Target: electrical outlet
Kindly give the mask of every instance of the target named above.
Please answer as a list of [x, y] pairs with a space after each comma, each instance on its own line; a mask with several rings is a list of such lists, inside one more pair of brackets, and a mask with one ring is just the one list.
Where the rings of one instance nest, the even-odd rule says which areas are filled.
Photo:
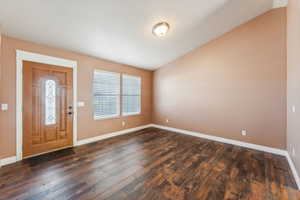
[[295, 157], [296, 156], [296, 152], [294, 146], [292, 149], [292, 156]]
[[289, 151], [290, 154], [292, 154], [292, 149], [293, 147], [291, 143], [289, 146], [288, 152]]
[[247, 134], [247, 132], [244, 128], [241, 132], [242, 137], [243, 136], [246, 136]]
[[295, 113], [296, 111], [296, 106], [292, 106], [292, 112]]
[[169, 123], [169, 119], [166, 119], [166, 123]]
[[123, 127], [127, 124], [126, 123], [125, 121], [122, 121], [122, 125]]

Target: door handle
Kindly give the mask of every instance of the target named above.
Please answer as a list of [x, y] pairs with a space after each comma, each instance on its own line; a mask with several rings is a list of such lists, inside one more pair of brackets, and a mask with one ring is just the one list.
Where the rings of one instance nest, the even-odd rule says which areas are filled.
[[72, 115], [74, 113], [72, 112], [68, 112], [68, 115]]

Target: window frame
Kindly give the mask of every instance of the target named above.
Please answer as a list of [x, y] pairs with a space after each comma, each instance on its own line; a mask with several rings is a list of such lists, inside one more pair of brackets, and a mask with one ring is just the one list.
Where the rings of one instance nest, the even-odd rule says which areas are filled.
[[[121, 109], [121, 116], [128, 117], [126, 116], [131, 116], [140, 115], [142, 111], [142, 77], [140, 76], [124, 73], [122, 73], [121, 80], [121, 88], [120, 97], [121, 101], [120, 99]], [[139, 79], [140, 83], [140, 89], [139, 102], [140, 100], [139, 110], [138, 112], [124, 113], [123, 110], [123, 96], [126, 96], [124, 95], [123, 94], [123, 77], [125, 76], [134, 77]]]
[[[93, 72], [92, 88], [93, 106], [93, 119], [96, 120], [102, 120], [116, 118], [120, 117], [121, 111], [121, 88], [122, 74], [120, 73], [106, 70], [98, 69], [94, 69]], [[95, 73], [98, 73], [96, 72], [100, 73], [102, 72], [114, 74], [118, 75], [119, 79], [119, 83], [118, 90], [119, 92], [116, 105], [117, 111], [117, 113], [112, 115], [109, 115], [101, 117], [95, 115], [95, 106], [94, 108], [95, 102], [95, 96], [94, 87]]]

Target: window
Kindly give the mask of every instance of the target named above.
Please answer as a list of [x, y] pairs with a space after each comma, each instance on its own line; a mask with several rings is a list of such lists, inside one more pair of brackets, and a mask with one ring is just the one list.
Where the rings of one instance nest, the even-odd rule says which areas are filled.
[[53, 80], [49, 80], [51, 79], [44, 81], [45, 87], [45, 125], [52, 125], [56, 124], [56, 82]]
[[126, 116], [127, 115], [131, 115], [140, 114], [141, 110], [141, 78], [139, 77], [127, 75], [123, 75], [122, 78], [122, 115]]
[[94, 73], [93, 85], [94, 111], [94, 119], [100, 119], [114, 117], [119, 116], [120, 110], [120, 100], [120, 74], [111, 72], [96, 70]]

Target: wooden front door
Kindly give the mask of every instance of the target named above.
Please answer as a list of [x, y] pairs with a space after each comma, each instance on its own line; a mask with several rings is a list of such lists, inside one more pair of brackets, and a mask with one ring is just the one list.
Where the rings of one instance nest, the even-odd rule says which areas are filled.
[[73, 138], [72, 130], [73, 124], [73, 83], [72, 69], [64, 67], [24, 61], [23, 64], [23, 157], [27, 157], [59, 149], [73, 145], [72, 137]]

